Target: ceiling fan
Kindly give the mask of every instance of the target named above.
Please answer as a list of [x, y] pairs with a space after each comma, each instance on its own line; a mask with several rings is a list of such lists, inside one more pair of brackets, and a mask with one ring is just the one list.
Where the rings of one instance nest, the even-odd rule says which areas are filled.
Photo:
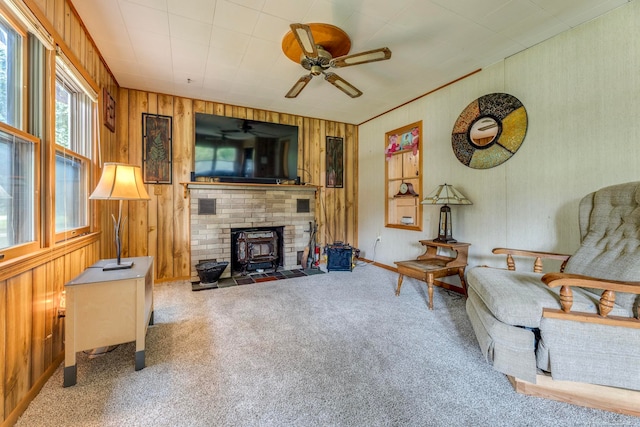
[[328, 70], [332, 68], [339, 68], [390, 59], [391, 51], [386, 47], [348, 55], [351, 46], [351, 42], [347, 34], [339, 28], [328, 24], [305, 24], [295, 23], [290, 25], [291, 31], [287, 33], [283, 39], [282, 46], [285, 55], [293, 61], [298, 63], [311, 73], [301, 77], [293, 86], [285, 96], [287, 98], [296, 98], [314, 76], [323, 75], [326, 80], [354, 99], [363, 93], [354, 86], [336, 74]]
[[[223, 135], [237, 133], [250, 134], [259, 137], [276, 137], [276, 135], [266, 132], [259, 128], [250, 124], [253, 123], [249, 120], [243, 119], [242, 122], [237, 124], [237, 129], [221, 129], [221, 132]], [[259, 123], [253, 122], [254, 124], [259, 126]]]

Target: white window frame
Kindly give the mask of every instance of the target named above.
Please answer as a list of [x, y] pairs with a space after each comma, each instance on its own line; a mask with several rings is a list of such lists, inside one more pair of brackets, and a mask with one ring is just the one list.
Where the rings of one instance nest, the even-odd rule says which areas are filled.
[[[58, 48], [58, 54], [56, 58], [56, 86], [55, 95], [57, 100], [58, 85], [70, 94], [69, 110], [70, 118], [68, 126], [69, 141], [58, 141], [58, 128], [56, 132], [54, 169], [55, 177], [55, 191], [53, 205], [54, 214], [53, 218], [54, 236], [55, 242], [59, 242], [88, 233], [90, 229], [89, 198], [89, 187], [92, 156], [96, 130], [95, 113], [97, 106], [97, 96], [92, 90], [88, 90], [77, 72]], [[62, 170], [57, 170], [63, 159], [71, 168], [65, 171], [76, 170], [79, 176], [77, 180], [66, 180], [67, 175], [62, 176]], [[56, 124], [58, 121], [58, 110], [56, 109]]]
[[6, 95], [7, 113], [7, 117], [0, 121], [14, 128], [22, 129], [24, 120], [24, 97], [25, 93], [24, 86], [25, 68], [26, 60], [25, 58], [27, 33], [14, 21], [7, 15], [0, 13], [0, 24], [15, 37], [20, 38], [11, 45], [14, 47], [11, 57], [7, 58], [7, 63], [13, 63], [13, 66], [8, 66], [6, 70], [0, 70], [9, 74], [6, 79], [11, 79], [11, 82], [7, 82]]
[[41, 235], [40, 231], [41, 207], [39, 194], [40, 184], [40, 171], [41, 143], [40, 139], [24, 131], [26, 112], [26, 84], [28, 45], [28, 34], [23, 22], [13, 12], [11, 8], [5, 8], [5, 3], [0, 3], [0, 17], [3, 26], [21, 38], [13, 45], [18, 49], [14, 58], [16, 65], [13, 71], [13, 82], [10, 95], [7, 91], [7, 97], [12, 96], [13, 110], [10, 120], [0, 122], [0, 131], [5, 152], [10, 152], [9, 158], [5, 157], [0, 165], [0, 181], [4, 191], [0, 196], [0, 207], [3, 224], [0, 229], [4, 236], [0, 245], [0, 262], [7, 261], [36, 251], [40, 246]]

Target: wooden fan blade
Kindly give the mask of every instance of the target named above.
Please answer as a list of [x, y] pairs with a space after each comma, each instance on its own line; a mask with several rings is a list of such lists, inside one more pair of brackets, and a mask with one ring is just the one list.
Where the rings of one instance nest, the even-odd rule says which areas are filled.
[[390, 59], [391, 57], [391, 51], [386, 47], [368, 51], [339, 57], [335, 58], [330, 61], [330, 66], [336, 68], [344, 67], [366, 63]]
[[311, 30], [309, 26], [304, 24], [295, 23], [290, 25], [293, 34], [301, 48], [305, 56], [311, 58], [318, 58], [318, 53], [314, 39]]
[[325, 73], [325, 80], [329, 81], [329, 82], [342, 91], [351, 97], [354, 98], [361, 96], [362, 92], [358, 89], [334, 73]]
[[312, 78], [312, 76], [310, 75], [305, 75], [300, 78], [289, 91], [285, 96], [287, 98], [294, 98], [298, 96], [298, 95], [304, 88]]

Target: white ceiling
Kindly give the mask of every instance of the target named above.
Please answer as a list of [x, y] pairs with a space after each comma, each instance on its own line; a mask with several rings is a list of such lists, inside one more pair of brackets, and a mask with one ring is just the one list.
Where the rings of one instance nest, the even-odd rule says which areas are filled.
[[[537, 43], [594, 18], [631, 0], [71, 0], [121, 87], [194, 98], [356, 124], [371, 118], [480, 68], [486, 67]], [[352, 99], [320, 77], [315, 77], [295, 100], [283, 96], [306, 71], [283, 55], [281, 42], [291, 23], [321, 22], [338, 26], [350, 36], [354, 53], [387, 46], [393, 51], [391, 60], [332, 70], [365, 93], [360, 98]]]

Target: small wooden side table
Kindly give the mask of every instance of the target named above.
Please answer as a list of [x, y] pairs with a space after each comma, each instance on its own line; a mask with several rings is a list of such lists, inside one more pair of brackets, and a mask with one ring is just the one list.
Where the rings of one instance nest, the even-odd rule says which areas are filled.
[[[428, 306], [431, 311], [433, 308], [433, 285], [438, 286], [467, 296], [466, 281], [465, 283], [464, 274], [467, 263], [469, 243], [455, 242], [457, 243], [448, 243], [436, 242], [432, 240], [420, 240], [421, 244], [426, 247], [425, 253], [414, 260], [402, 261], [395, 262], [399, 275], [396, 296], [399, 296], [404, 276], [408, 276], [426, 282], [428, 289]], [[436, 279], [448, 276], [453, 276], [457, 274], [460, 278], [462, 287], [454, 286]], [[455, 257], [442, 256], [438, 254], [438, 248], [444, 248], [457, 252]]]

